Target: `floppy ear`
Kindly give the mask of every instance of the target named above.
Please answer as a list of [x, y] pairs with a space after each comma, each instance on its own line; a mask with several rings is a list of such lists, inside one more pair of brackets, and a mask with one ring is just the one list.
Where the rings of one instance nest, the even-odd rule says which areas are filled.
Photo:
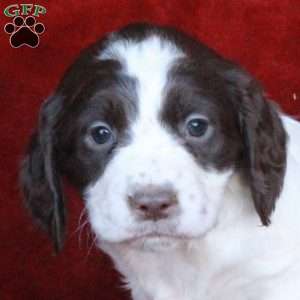
[[56, 164], [56, 158], [54, 126], [58, 115], [60, 111], [61, 98], [55, 96], [49, 98], [43, 105], [40, 112], [39, 125], [37, 130], [31, 138], [27, 152], [22, 164], [20, 174], [20, 180], [25, 199], [25, 203], [38, 223], [49, 233], [53, 241], [56, 253], [62, 248], [63, 244], [65, 228], [65, 217], [64, 202], [61, 182]]
[[271, 102], [267, 101], [262, 89], [258, 83], [252, 77], [242, 70], [235, 70], [227, 73], [226, 79], [230, 82], [235, 98], [234, 103], [237, 107], [239, 119], [239, 124], [243, 141], [244, 150], [243, 165], [246, 178], [250, 186], [255, 208], [264, 226], [270, 224], [270, 216], [275, 207], [276, 200], [280, 195], [283, 184], [286, 166], [286, 143], [287, 137], [277, 110]]

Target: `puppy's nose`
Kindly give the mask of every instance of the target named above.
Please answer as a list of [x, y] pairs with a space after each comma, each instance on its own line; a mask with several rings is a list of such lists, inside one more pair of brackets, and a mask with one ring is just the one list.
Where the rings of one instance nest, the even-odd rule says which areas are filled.
[[156, 187], [151, 186], [135, 192], [132, 196], [128, 196], [129, 205], [134, 212], [139, 217], [144, 220], [150, 220], [155, 221], [167, 218], [173, 216], [177, 213], [178, 209], [178, 200], [175, 192], [171, 189]]

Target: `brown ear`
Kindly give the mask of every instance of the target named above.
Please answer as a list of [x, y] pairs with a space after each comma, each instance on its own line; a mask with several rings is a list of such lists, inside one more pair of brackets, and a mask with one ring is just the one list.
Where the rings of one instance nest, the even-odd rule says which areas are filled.
[[244, 146], [244, 173], [250, 186], [255, 208], [264, 226], [270, 224], [270, 216], [275, 207], [276, 200], [280, 195], [283, 184], [286, 166], [286, 148], [287, 136], [278, 112], [275, 107], [271, 102], [267, 101], [261, 87], [252, 77], [242, 70], [232, 70], [226, 73], [226, 79], [230, 84], [234, 99], [234, 104], [238, 111], [240, 128]]
[[25, 200], [25, 204], [31, 212], [34, 218], [50, 235], [53, 241], [56, 253], [62, 248], [63, 244], [65, 228], [65, 219], [64, 198], [60, 179], [56, 165], [55, 142], [55, 137], [53, 129], [56, 117], [60, 109], [60, 99], [57, 97], [51, 97], [43, 104], [40, 114], [40, 119], [38, 128], [35, 134], [31, 138], [27, 152], [22, 164], [20, 174], [21, 185]]

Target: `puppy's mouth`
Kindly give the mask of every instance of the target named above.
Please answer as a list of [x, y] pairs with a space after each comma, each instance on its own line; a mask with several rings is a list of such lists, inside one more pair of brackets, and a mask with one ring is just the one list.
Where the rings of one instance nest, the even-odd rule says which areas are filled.
[[189, 238], [185, 236], [181, 235], [172, 234], [152, 233], [148, 233], [150, 234], [139, 235], [121, 242], [122, 245], [132, 248], [136, 248], [145, 251], [161, 251], [168, 250], [172, 248], [175, 248], [183, 242], [188, 240]]
[[139, 233], [134, 234], [133, 236], [122, 241], [121, 244], [130, 247], [139, 248], [145, 250], [161, 250], [173, 248], [180, 244], [181, 244], [195, 238], [184, 234], [181, 234], [175, 231], [152, 230], [147, 232]]
[[177, 234], [153, 233], [149, 233], [147, 234], [143, 234], [137, 235], [124, 241], [126, 243], [128, 243], [140, 240], [149, 240], [153, 239], [160, 240], [158, 239], [164, 240], [162, 239], [177, 240], [187, 240], [192, 238], [185, 235]]
[[177, 222], [167, 221], [162, 221], [160, 222], [152, 222], [142, 223], [140, 224], [136, 227], [129, 231], [129, 235], [128, 239], [125, 240], [125, 242], [130, 242], [139, 240], [164, 239], [183, 239], [188, 237], [178, 232], [178, 224]]

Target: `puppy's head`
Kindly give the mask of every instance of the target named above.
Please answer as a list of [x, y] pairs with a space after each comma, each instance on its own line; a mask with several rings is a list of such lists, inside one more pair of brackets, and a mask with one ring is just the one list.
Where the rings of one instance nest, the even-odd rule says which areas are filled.
[[263, 224], [268, 225], [283, 182], [286, 156], [285, 152], [286, 136], [277, 112], [265, 99], [259, 84], [244, 71], [195, 40], [172, 29], [140, 24], [132, 25], [110, 35], [81, 54], [79, 58], [67, 72], [56, 91], [42, 106], [38, 128], [31, 141], [28, 152], [22, 166], [21, 179], [27, 205], [36, 219], [50, 232], [58, 250], [62, 245], [65, 225], [63, 195], [60, 178], [64, 176], [81, 192], [87, 208], [92, 227], [100, 240], [117, 243], [141, 239], [166, 238], [170, 239], [199, 237], [208, 231], [216, 222], [223, 195], [233, 172], [242, 177], [251, 190], [254, 206]]

